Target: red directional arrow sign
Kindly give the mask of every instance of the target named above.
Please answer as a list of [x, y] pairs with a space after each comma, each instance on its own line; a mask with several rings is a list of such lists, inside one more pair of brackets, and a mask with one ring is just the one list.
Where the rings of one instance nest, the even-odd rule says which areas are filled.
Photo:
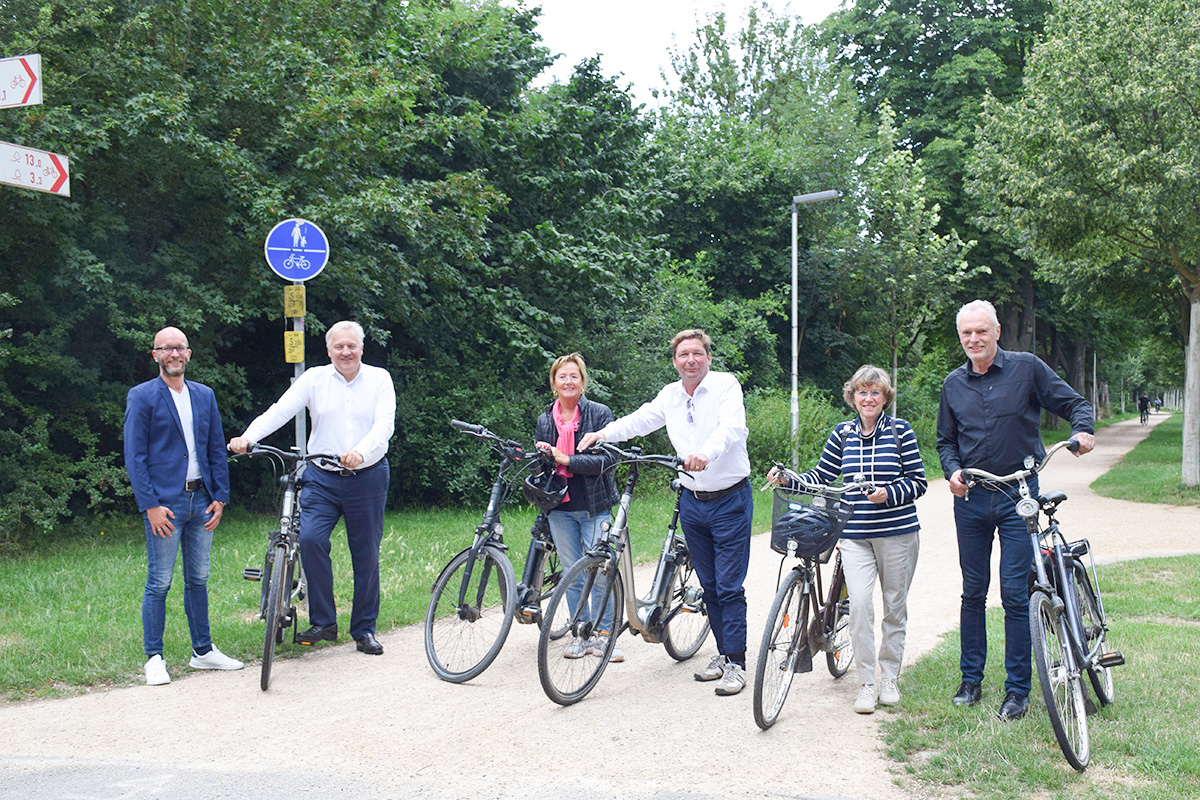
[[69, 160], [67, 156], [48, 152], [0, 141], [0, 183], [8, 184], [67, 197], [70, 197]]
[[37, 105], [42, 103], [41, 59], [39, 54], [0, 59], [0, 108], [19, 106]]

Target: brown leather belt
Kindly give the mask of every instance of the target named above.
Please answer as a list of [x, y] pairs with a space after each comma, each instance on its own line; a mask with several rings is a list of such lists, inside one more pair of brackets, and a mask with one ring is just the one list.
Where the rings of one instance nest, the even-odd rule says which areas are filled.
[[689, 490], [698, 500], [705, 501], [714, 501], [725, 497], [741, 489], [749, 483], [749, 478], [747, 477], [724, 489], [708, 492]]

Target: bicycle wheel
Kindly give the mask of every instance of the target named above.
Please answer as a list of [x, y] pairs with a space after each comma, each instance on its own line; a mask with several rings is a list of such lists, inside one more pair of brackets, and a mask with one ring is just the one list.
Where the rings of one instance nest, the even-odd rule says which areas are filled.
[[685, 547], [680, 547], [677, 552], [677, 561], [667, 608], [668, 620], [663, 632], [662, 642], [669, 656], [678, 661], [684, 661], [695, 655], [706, 639], [710, 630], [710, 621], [702, 599], [703, 591]]
[[[1104, 622], [1099, 603], [1086, 568], [1077, 561], [1072, 561], [1073, 587], [1084, 639], [1082, 651], [1079, 655], [1081, 662], [1094, 645], [1098, 637], [1102, 640], [1097, 656], [1110, 652]], [[1102, 666], [1094, 661], [1087, 669], [1091, 685], [1101, 705], [1108, 705], [1115, 701], [1115, 691], [1112, 668]]]
[[834, 604], [831, 613], [832, 622], [827, 633], [829, 649], [826, 653], [827, 666], [833, 678], [839, 678], [846, 674], [853, 661], [854, 653], [853, 642], [850, 635], [849, 626], [850, 607], [851, 603], [839, 560], [835, 575], [831, 584], [828, 602]]
[[1087, 767], [1090, 753], [1090, 746], [1082, 686], [1079, 674], [1071, 675], [1068, 668], [1067, 649], [1070, 645], [1064, 616], [1048, 595], [1039, 591], [1030, 598], [1030, 624], [1034, 658], [1048, 715], [1059, 746], [1070, 765], [1081, 772]]
[[796, 662], [799, 656], [806, 628], [809, 604], [807, 594], [803, 592], [799, 571], [791, 570], [784, 579], [774, 599], [762, 637], [756, 667], [754, 693], [754, 714], [757, 725], [765, 731], [775, 723], [786, 699], [795, 671]]
[[[581, 559], [568, 569], [549, 601], [538, 643], [538, 669], [541, 685], [549, 698], [560, 705], [571, 705], [583, 699], [596, 685], [607, 666], [621, 626], [620, 619], [623, 612], [623, 587], [615, 558], [593, 555]], [[613, 629], [604, 652], [598, 658], [588, 655], [584, 647], [591, 638], [599, 633], [598, 621], [606, 616], [611, 617]], [[577, 608], [571, 609], [567, 598], [568, 588], [578, 587], [580, 600]], [[565, 629], [572, 635], [553, 639], [553, 633]], [[599, 599], [594, 608], [590, 601], [595, 587]]]
[[[500, 548], [487, 544], [472, 562], [470, 549], [462, 551], [449, 562], [435, 581], [425, 620], [425, 652], [431, 668], [443, 680], [460, 683], [478, 676], [491, 664], [504, 644], [515, 614], [516, 580], [511, 563]], [[472, 568], [469, 583], [464, 586], [468, 563]], [[459, 601], [460, 591], [465, 599], [460, 607]]]
[[287, 611], [290, 594], [290, 581], [286, 579], [287, 555], [287, 546], [280, 544], [274, 549], [267, 593], [267, 606], [265, 618], [264, 645], [260, 681], [261, 690], [266, 691], [269, 685], [276, 643], [282, 642], [283, 621]]

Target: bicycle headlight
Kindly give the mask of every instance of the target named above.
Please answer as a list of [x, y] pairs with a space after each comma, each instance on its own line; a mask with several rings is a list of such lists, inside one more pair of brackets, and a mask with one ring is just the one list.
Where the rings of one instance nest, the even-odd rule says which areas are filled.
[[1030, 498], [1023, 498], [1016, 503], [1016, 510], [1019, 515], [1024, 518], [1036, 517], [1038, 510], [1038, 505], [1036, 501]]

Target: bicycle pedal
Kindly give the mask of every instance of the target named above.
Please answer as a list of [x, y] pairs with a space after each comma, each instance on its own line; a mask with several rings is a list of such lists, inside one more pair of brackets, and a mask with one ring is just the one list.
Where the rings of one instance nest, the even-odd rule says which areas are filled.
[[542, 615], [540, 607], [535, 604], [522, 607], [518, 609], [517, 620], [520, 624], [537, 624], [541, 622]]
[[263, 572], [261, 568], [253, 567], [243, 569], [243, 579], [251, 581], [261, 581]]
[[1126, 664], [1122, 651], [1112, 651], [1102, 655], [1097, 658], [1096, 663], [1105, 668], [1109, 668]]

